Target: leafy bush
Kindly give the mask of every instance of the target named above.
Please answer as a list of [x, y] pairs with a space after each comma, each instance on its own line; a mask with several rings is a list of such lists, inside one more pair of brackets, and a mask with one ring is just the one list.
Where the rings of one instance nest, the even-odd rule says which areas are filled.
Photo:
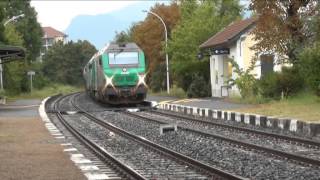
[[320, 46], [320, 42], [316, 43], [312, 47], [304, 49], [302, 53], [300, 54], [299, 58], [301, 63], [300, 66], [306, 82], [309, 88], [315, 92], [319, 97], [320, 95], [320, 50], [319, 52]]
[[188, 89], [187, 94], [188, 97], [206, 97], [210, 95], [210, 87], [208, 83], [207, 83], [203, 77], [197, 74], [196, 73], [193, 77], [193, 79]]
[[278, 75], [279, 83], [278, 81], [279, 88], [284, 94], [285, 98], [286, 97], [293, 95], [297, 93], [303, 88], [304, 82], [302, 76], [301, 76], [299, 71], [298, 68], [287, 67], [283, 67], [282, 70]]
[[0, 90], [0, 97], [6, 96], [5, 95], [5, 91], [4, 90]]
[[181, 88], [174, 86], [171, 88], [170, 89], [170, 96], [176, 97], [179, 98], [186, 98], [187, 96], [185, 91]]
[[248, 72], [246, 72], [240, 76], [234, 80], [233, 79], [233, 84], [235, 84], [238, 88], [240, 92], [241, 97], [244, 98], [250, 98], [256, 96], [258, 91], [257, 81], [253, 75]]
[[161, 63], [155, 70], [152, 74], [151, 77], [150, 88], [151, 88], [153, 92], [157, 92], [162, 91], [166, 88], [166, 67], [164, 63]]
[[209, 82], [210, 78], [209, 60], [205, 60], [203, 61], [196, 61], [188, 63], [184, 63], [180, 64], [181, 63], [175, 64], [174, 64], [172, 68], [174, 76], [176, 80], [178, 86], [182, 88], [183, 90], [187, 92], [191, 84], [190, 82], [192, 82], [195, 75], [196, 74], [202, 77], [207, 82]]
[[229, 84], [231, 81], [231, 85], [236, 85], [238, 88], [240, 92], [241, 97], [245, 99], [250, 98], [252, 98], [257, 95], [258, 89], [257, 81], [254, 76], [250, 72], [253, 70], [255, 63], [256, 62], [252, 61], [250, 67], [244, 71], [244, 70], [240, 68], [236, 61], [232, 60], [234, 59], [229, 59], [229, 60], [232, 65], [234, 69], [234, 72], [238, 75], [237, 78], [229, 80]]
[[301, 76], [299, 71], [297, 68], [287, 67], [283, 67], [281, 72], [274, 72], [270, 73], [260, 79], [259, 83], [259, 87], [261, 95], [266, 98], [279, 99], [280, 99], [282, 92], [285, 98], [286, 97], [293, 95], [297, 93], [303, 88], [304, 83], [302, 76]]
[[278, 99], [280, 98], [281, 92], [279, 89], [278, 84], [278, 74], [273, 72], [271, 73], [269, 73], [262, 77], [258, 83], [259, 89], [260, 89], [260, 93], [263, 97], [267, 98]]

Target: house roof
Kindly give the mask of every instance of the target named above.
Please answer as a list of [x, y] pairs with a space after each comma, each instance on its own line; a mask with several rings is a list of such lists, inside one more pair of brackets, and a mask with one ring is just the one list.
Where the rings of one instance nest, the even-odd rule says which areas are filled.
[[255, 24], [256, 20], [255, 18], [248, 18], [248, 19], [236, 21], [230, 24], [221, 31], [217, 33], [213, 36], [209, 38], [206, 42], [202, 43], [200, 46], [201, 49], [206, 48], [214, 47], [218, 47], [225, 46], [234, 41], [242, 34], [252, 27]]
[[66, 37], [67, 35], [51, 27], [42, 27], [43, 33], [44, 33], [44, 37], [49, 38], [62, 37]]

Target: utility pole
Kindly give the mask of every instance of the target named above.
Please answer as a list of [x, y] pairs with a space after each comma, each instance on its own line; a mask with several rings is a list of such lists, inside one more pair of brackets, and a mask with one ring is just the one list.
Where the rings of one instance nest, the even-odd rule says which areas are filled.
[[[168, 38], [167, 29], [166, 25], [161, 17], [157, 14], [151, 11], [143, 10], [143, 12], [146, 12], [151, 14], [157, 17], [162, 23], [164, 27], [165, 33], [165, 44], [167, 50], [167, 44]], [[170, 88], [169, 73], [169, 65], [168, 54], [166, 51], [166, 69], [167, 79], [166, 77], [167, 83], [167, 93], [170, 94]]]

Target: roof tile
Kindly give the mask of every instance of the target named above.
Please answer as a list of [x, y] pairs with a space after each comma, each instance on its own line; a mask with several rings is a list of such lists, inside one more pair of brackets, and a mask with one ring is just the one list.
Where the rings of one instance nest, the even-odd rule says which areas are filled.
[[200, 45], [200, 48], [203, 48], [216, 47], [227, 43], [242, 32], [248, 28], [256, 22], [256, 19], [254, 18], [248, 18], [248, 19], [236, 21], [227, 26], [227, 27], [210, 38], [205, 42]]
[[63, 35], [63, 37], [67, 36], [67, 35], [51, 27], [42, 27], [42, 29], [45, 37], [46, 36], [48, 38], [62, 37]]

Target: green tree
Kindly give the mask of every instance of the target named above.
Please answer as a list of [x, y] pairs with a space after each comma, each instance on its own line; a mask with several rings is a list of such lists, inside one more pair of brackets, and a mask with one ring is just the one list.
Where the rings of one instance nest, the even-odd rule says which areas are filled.
[[257, 80], [252, 73], [253, 68], [254, 70], [255, 64], [255, 60], [251, 61], [251, 63], [249, 67], [245, 70], [241, 69], [235, 60], [233, 59], [229, 59], [230, 64], [231, 63], [234, 70], [233, 70], [237, 75], [238, 76], [234, 79], [231, 79], [229, 80], [231, 85], [236, 85], [239, 90], [241, 97], [245, 99], [249, 99], [255, 97], [258, 93], [258, 87]]
[[305, 80], [309, 88], [315, 92], [319, 97], [320, 95], [320, 50], [319, 52], [320, 46], [320, 41], [319, 41], [312, 46], [304, 49], [302, 53], [298, 56], [301, 62], [299, 66], [301, 70]]
[[[22, 47], [26, 49], [27, 58], [25, 59], [29, 61], [15, 61], [4, 65], [4, 86], [7, 93], [14, 94], [20, 93], [28, 90], [29, 86], [27, 77], [26, 72], [32, 69], [34, 64], [28, 63], [35, 59], [39, 54], [40, 48], [41, 46], [42, 30], [39, 23], [37, 21], [35, 9], [30, 6], [30, 0], [22, 1], [15, 1], [5, 0], [0, 2], [0, 43], [7, 45], [14, 45]], [[14, 22], [9, 23], [4, 27], [4, 23], [11, 18], [20, 14], [24, 14], [25, 16]]]
[[[27, 75], [26, 76], [26, 71], [27, 67], [24, 61], [15, 61], [11, 63], [4, 64], [4, 88], [8, 94], [17, 94], [25, 90], [26, 88], [26, 84], [25, 79]], [[17, 31], [15, 26], [11, 24], [8, 24], [5, 29], [4, 33], [6, 41], [8, 44], [16, 46], [22, 46], [23, 44], [23, 39], [21, 34]]]
[[34, 8], [30, 6], [30, 0], [19, 1], [17, 0], [12, 1], [10, 0], [5, 0], [1, 2], [4, 7], [5, 12], [4, 12], [6, 20], [7, 19], [22, 14], [26, 15], [25, 16], [14, 23], [16, 27], [17, 33], [18, 31], [21, 36], [22, 34], [23, 43], [22, 47], [26, 48], [26, 58], [29, 62], [34, 60], [39, 56], [42, 40], [42, 36], [43, 34], [42, 29], [40, 25], [37, 21], [37, 14]]
[[209, 80], [209, 61], [207, 59], [200, 63], [197, 59], [196, 55], [199, 51], [199, 45], [218, 32], [233, 21], [241, 17], [241, 12], [242, 8], [239, 4], [239, 0], [227, 0], [205, 1], [187, 0], [185, 1], [181, 1], [180, 7], [181, 15], [181, 22], [176, 26], [171, 35], [171, 39], [169, 43], [168, 51], [170, 56], [171, 69], [174, 74], [174, 77], [180, 87], [187, 91], [193, 76], [193, 73], [199, 73], [198, 76], [202, 76], [207, 83]]
[[4, 4], [2, 3], [0, 3], [0, 45], [5, 43], [4, 27], [3, 23], [4, 21], [5, 16], [4, 11]]
[[151, 79], [150, 86], [151, 88], [154, 92], [163, 91], [166, 86], [166, 64], [164, 63], [160, 63], [159, 65], [152, 74]]
[[257, 21], [255, 29], [253, 31], [257, 42], [253, 48], [260, 52], [275, 52], [282, 56], [280, 63], [289, 61], [288, 62], [296, 64], [298, 59], [298, 55], [305, 46], [310, 42], [310, 38], [313, 34], [310, 26], [313, 23], [310, 23], [311, 17], [319, 15], [319, 4], [318, 0], [285, 0], [281, 1], [275, 0], [251, 0], [250, 9], [257, 14]]
[[133, 33], [134, 29], [136, 26], [136, 25], [134, 22], [130, 27], [130, 28], [125, 31], [116, 32], [115, 38], [114, 38], [113, 42], [118, 43], [134, 42], [133, 41]]
[[83, 83], [82, 70], [85, 65], [92, 56], [97, 51], [95, 47], [87, 41], [81, 41], [75, 42], [71, 41], [65, 44], [61, 42], [54, 44], [49, 50], [43, 58], [44, 63], [43, 68], [43, 72], [47, 78], [48, 77], [50, 81], [72, 85], [80, 85]]
[[[137, 43], [140, 48], [145, 52], [148, 75], [147, 80], [149, 83], [149, 80], [156, 68], [158, 68], [159, 64], [165, 62], [165, 51], [164, 47], [165, 43], [165, 36], [164, 29], [163, 25], [159, 19], [153, 15], [148, 14], [145, 20], [136, 24], [133, 29], [133, 33], [132, 35], [133, 41]], [[170, 34], [172, 30], [178, 22], [180, 18], [180, 13], [179, 8], [177, 3], [174, 2], [169, 5], [161, 4], [157, 4], [149, 10], [159, 15], [163, 19], [168, 31], [168, 35], [170, 39]]]

